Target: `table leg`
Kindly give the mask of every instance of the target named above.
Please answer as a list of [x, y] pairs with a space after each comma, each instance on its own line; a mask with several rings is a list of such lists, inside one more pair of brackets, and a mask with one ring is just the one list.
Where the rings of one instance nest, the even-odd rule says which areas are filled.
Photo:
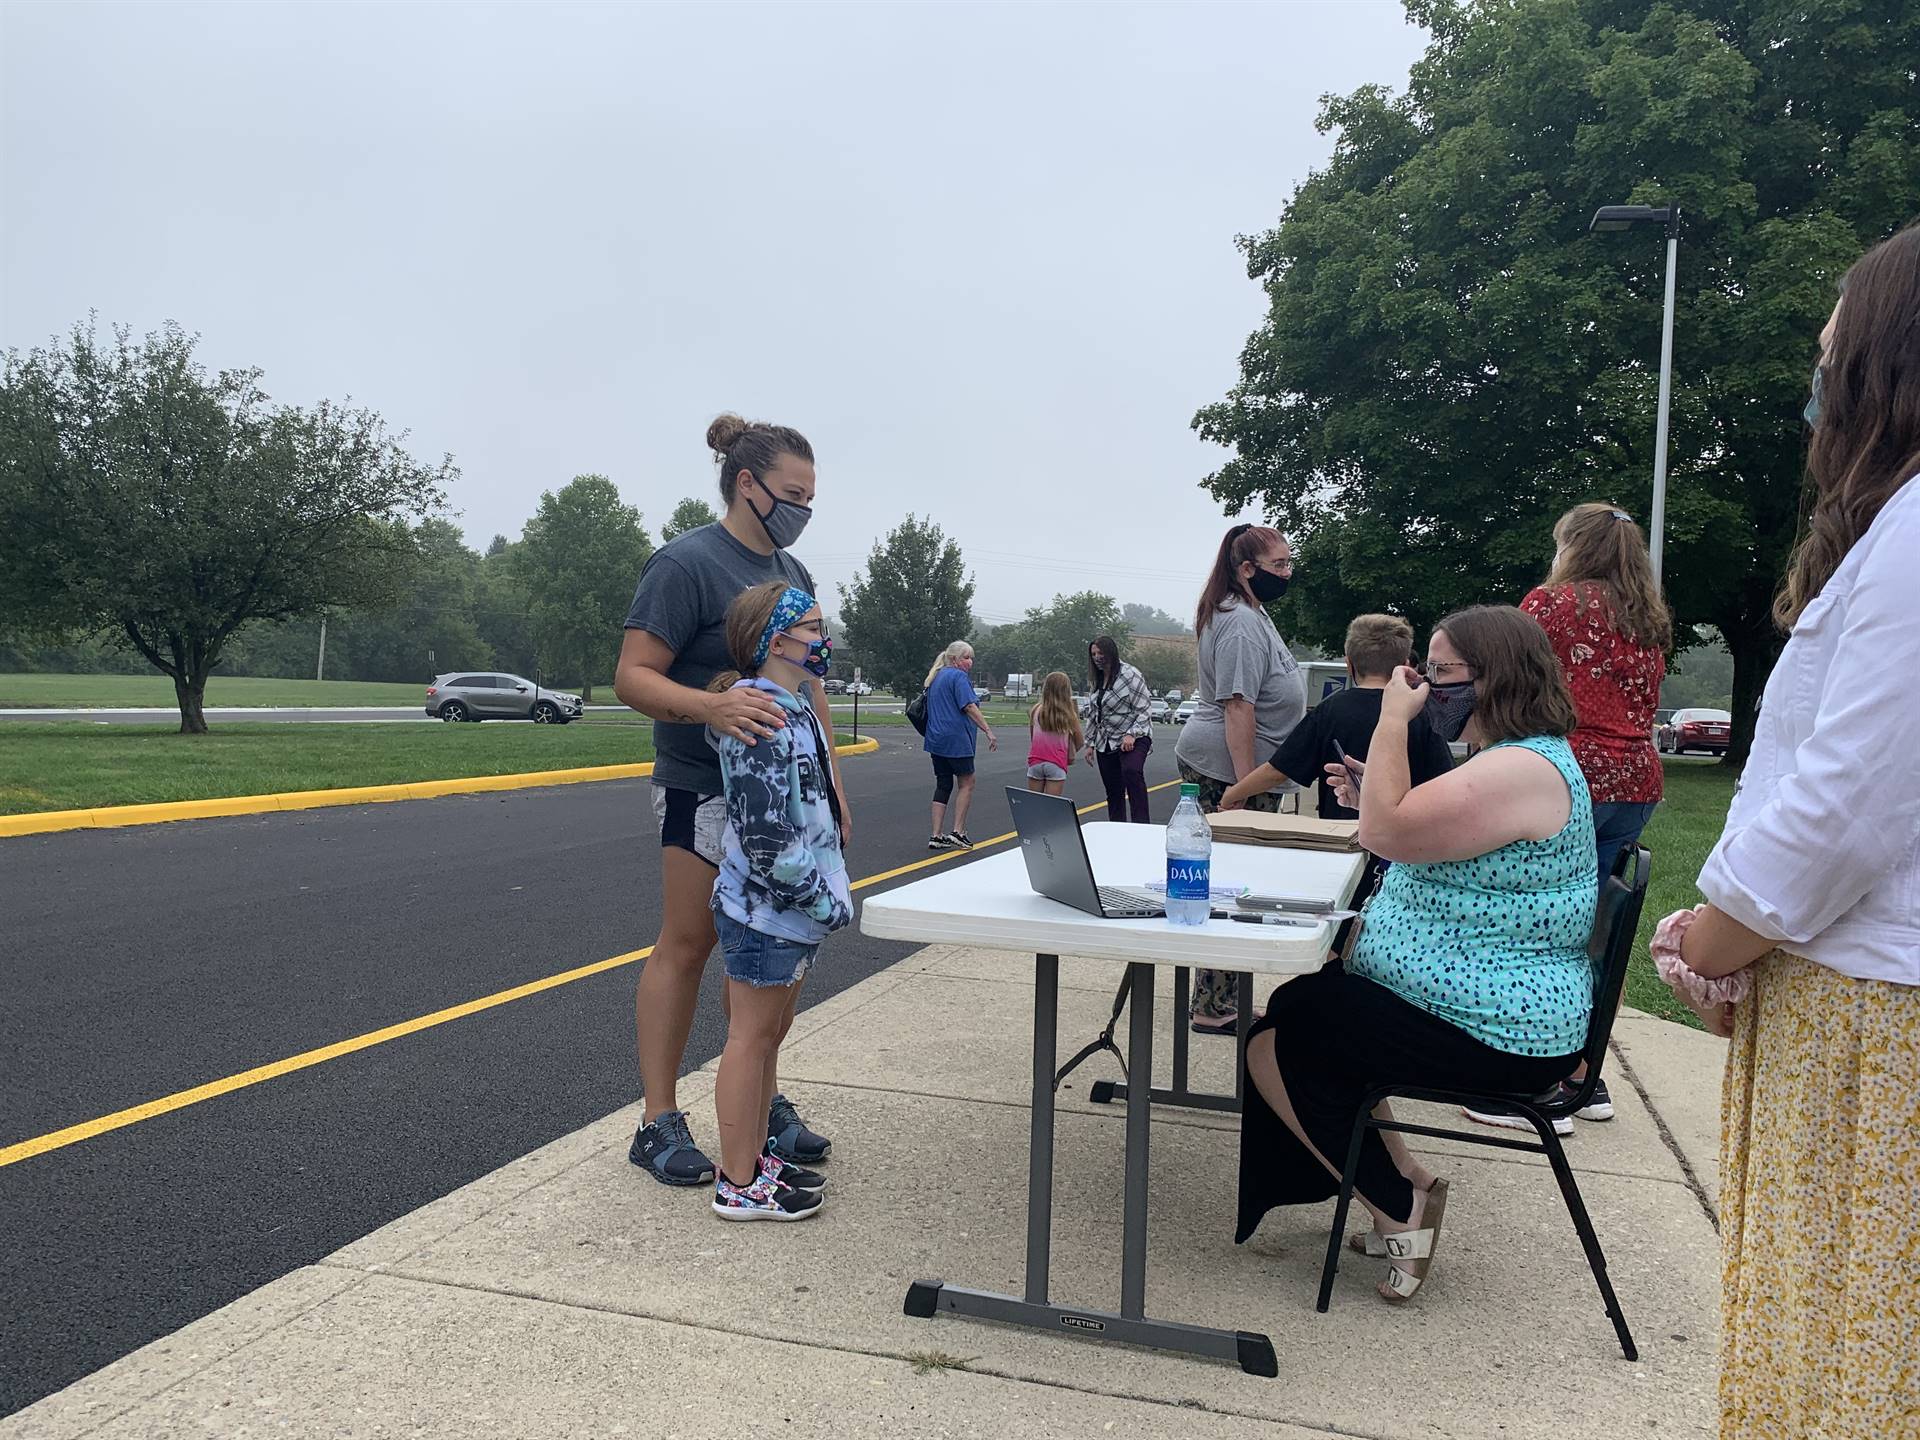
[[[1152, 1104], [1233, 1114], [1242, 1112], [1246, 1041], [1251, 1019], [1252, 975], [1244, 973], [1237, 977], [1238, 1015], [1236, 1022], [1236, 1076], [1232, 1094], [1216, 1094], [1192, 1090], [1189, 1077], [1190, 1006], [1189, 997], [1189, 972], [1183, 967], [1174, 968], [1175, 1001], [1173, 1008], [1173, 1072], [1171, 1088], [1154, 1087], [1149, 1094]], [[1095, 1105], [1130, 1099], [1131, 1089], [1129, 1083], [1100, 1080], [1091, 1085], [1088, 1098]], [[1151, 1072], [1129, 1057], [1128, 1073], [1150, 1076]], [[1136, 993], [1143, 980], [1136, 980], [1133, 988]]]
[[[1144, 1317], [1148, 1216], [1148, 1196], [1151, 1098], [1148, 1084], [1131, 1088], [1127, 1099], [1122, 1273], [1120, 1314], [1133, 1320]], [[1130, 1072], [1150, 1080], [1154, 998], [1154, 977], [1150, 965], [1133, 966], [1134, 983], [1131, 1001], [1129, 1059]]]
[[[1058, 979], [1058, 957], [1038, 956], [1036, 966], [1033, 1108], [1029, 1178], [1027, 1278], [1025, 1298], [955, 1286], [940, 1280], [917, 1280], [910, 1285], [902, 1310], [910, 1317], [931, 1318], [944, 1312], [1083, 1338], [1096, 1338], [1231, 1361], [1247, 1373], [1268, 1378], [1277, 1376], [1277, 1360], [1269, 1336], [1154, 1319], [1145, 1315], [1145, 1281], [1148, 1235], [1149, 1128], [1152, 1099], [1146, 1089], [1128, 1097], [1124, 1194], [1124, 1226], [1120, 1313], [1058, 1305], [1047, 1300], [1054, 1129], [1053, 1081]], [[1130, 1032], [1134, 1065], [1150, 1076], [1153, 1009], [1152, 966], [1135, 965]]]
[[1172, 1088], [1176, 1093], [1189, 1090], [1189, 1055], [1191, 1035], [1191, 1017], [1190, 972], [1187, 967], [1175, 967], [1173, 980], [1174, 998], [1172, 1015], [1173, 1021], [1173, 1065]]
[[1028, 1221], [1025, 1297], [1030, 1304], [1046, 1304], [1049, 1279], [1055, 1112], [1054, 1079], [1056, 1061], [1059, 963], [1056, 955], [1036, 955], [1035, 1016], [1034, 1020], [1032, 1106], [1030, 1138]]

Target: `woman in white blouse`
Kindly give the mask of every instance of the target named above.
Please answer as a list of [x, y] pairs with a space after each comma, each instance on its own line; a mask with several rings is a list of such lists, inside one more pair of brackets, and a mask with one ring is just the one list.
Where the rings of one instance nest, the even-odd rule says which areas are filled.
[[1920, 1095], [1920, 225], [1877, 246], [1851, 268], [1825, 332], [1810, 405], [1810, 509], [1776, 611], [1791, 635], [1765, 689], [1753, 750], [1722, 835], [1698, 881], [1709, 904], [1664, 920], [1653, 947], [1662, 971], [1715, 1032], [1732, 1038], [1724, 1092], [1720, 1219], [1724, 1254], [1722, 1436], [1859, 1440], [1920, 1434]]

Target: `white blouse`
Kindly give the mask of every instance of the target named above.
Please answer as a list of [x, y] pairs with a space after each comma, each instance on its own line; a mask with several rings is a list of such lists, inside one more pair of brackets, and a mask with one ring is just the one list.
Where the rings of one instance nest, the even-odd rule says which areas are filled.
[[1790, 951], [1852, 977], [1920, 986], [1920, 476], [1896, 492], [1797, 622], [1765, 688], [1752, 752], [1720, 838], [1698, 880], [1699, 888], [1716, 907]]

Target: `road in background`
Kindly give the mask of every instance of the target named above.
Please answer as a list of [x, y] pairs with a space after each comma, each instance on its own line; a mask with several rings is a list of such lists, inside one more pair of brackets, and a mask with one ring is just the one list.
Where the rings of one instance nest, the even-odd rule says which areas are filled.
[[[441, 723], [426, 714], [423, 706], [389, 707], [248, 707], [208, 708], [203, 713], [210, 724], [224, 722], [345, 723]], [[19, 721], [30, 722], [77, 721], [113, 725], [178, 725], [178, 707], [62, 709], [26, 708], [0, 709], [0, 723]], [[614, 721], [644, 725], [652, 723], [623, 705], [595, 705], [585, 707], [584, 721], [598, 723]], [[899, 701], [861, 702], [860, 714], [899, 714], [903, 707]], [[837, 720], [842, 715], [852, 718], [854, 703], [835, 700], [830, 706]]]
[[[653, 943], [658, 922], [658, 840], [644, 780], [0, 840], [0, 951], [9, 1043], [0, 1050], [0, 1148], [163, 1096]], [[0, 1415], [11, 1411], [638, 1097], [631, 1007], [636, 965], [612, 970], [0, 1168]], [[911, 730], [880, 729], [881, 752], [845, 763], [857, 830], [848, 858], [855, 879], [924, 859], [932, 774]], [[802, 1001], [817, 1002], [893, 963], [913, 947], [867, 939], [851, 930], [828, 942]], [[1026, 736], [1009, 732], [999, 753], [981, 752], [976, 839], [1008, 829], [1004, 785], [1023, 783]], [[686, 1061], [694, 1069], [721, 1049], [720, 966], [711, 963]], [[1174, 730], [1161, 729], [1149, 781], [1172, 779]], [[664, 1192], [635, 1170], [635, 1232]], [[1099, 798], [1098, 780], [1076, 765], [1068, 791], [1084, 804]], [[1153, 813], [1164, 819], [1174, 796], [1160, 792]]]

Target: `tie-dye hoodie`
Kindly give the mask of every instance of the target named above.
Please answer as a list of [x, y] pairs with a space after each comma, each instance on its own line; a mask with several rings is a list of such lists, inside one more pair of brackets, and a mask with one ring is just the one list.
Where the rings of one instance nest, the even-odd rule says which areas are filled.
[[770, 681], [754, 677], [737, 683], [761, 691], [789, 713], [789, 724], [753, 745], [708, 731], [721, 763], [727, 811], [722, 860], [713, 895], [713, 907], [751, 930], [803, 944], [816, 944], [851, 921], [851, 901], [832, 803], [830, 759], [822, 753], [823, 738], [808, 703]]

